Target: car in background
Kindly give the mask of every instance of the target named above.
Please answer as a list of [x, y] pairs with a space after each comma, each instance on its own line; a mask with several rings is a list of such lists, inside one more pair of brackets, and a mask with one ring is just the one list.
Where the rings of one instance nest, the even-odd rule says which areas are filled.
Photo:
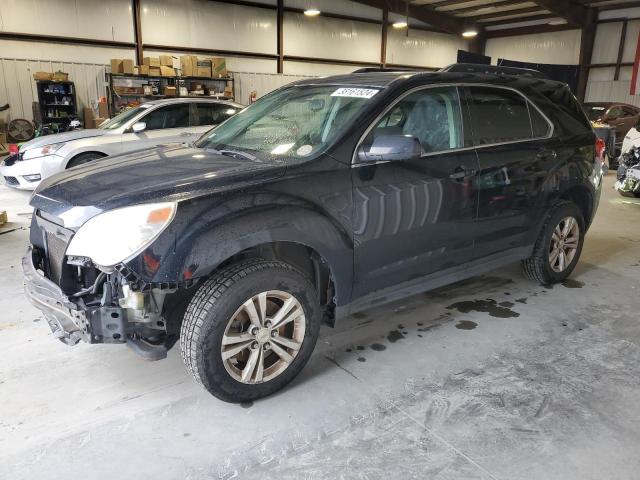
[[615, 156], [620, 148], [623, 140], [628, 131], [633, 127], [637, 125], [640, 120], [640, 108], [629, 104], [610, 102], [589, 102], [583, 104], [583, 108], [587, 116], [591, 122], [602, 122], [614, 127], [616, 131], [615, 146], [616, 152], [614, 152]]
[[44, 179], [56, 173], [106, 156], [120, 154], [170, 143], [189, 143], [198, 139], [202, 134], [221, 123], [242, 109], [242, 105], [233, 102], [204, 98], [177, 98], [150, 101], [123, 112], [95, 129], [84, 129], [36, 138], [21, 145], [18, 155], [12, 155], [0, 164], [0, 174], [8, 186], [32, 191]]

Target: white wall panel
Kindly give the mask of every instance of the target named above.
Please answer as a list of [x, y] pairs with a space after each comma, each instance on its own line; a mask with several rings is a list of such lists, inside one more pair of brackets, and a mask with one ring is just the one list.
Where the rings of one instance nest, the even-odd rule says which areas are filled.
[[406, 31], [398, 31], [391, 28], [388, 33], [387, 46], [387, 63], [407, 65], [442, 67], [456, 62], [458, 49], [467, 49], [467, 43], [462, 37], [420, 30], [409, 30], [409, 37], [406, 36]]
[[32, 60], [5, 58], [0, 58], [0, 104], [10, 103], [10, 108], [7, 119], [20, 118], [33, 119], [32, 110], [32, 103], [37, 101], [37, 95], [36, 84], [32, 76], [35, 71], [51, 71], [60, 70], [69, 73], [69, 78], [75, 84], [79, 116], [85, 106], [95, 108], [99, 97], [105, 95], [105, 86], [104, 77], [106, 66], [102, 64], [71, 62], [64, 62], [48, 60]]
[[276, 10], [227, 4], [213, 1], [183, 0], [143, 0], [141, 4], [143, 37], [144, 43], [148, 44], [268, 53], [276, 53]]
[[303, 62], [291, 61], [284, 61], [284, 73], [293, 75], [312, 76], [314, 77], [323, 76], [337, 75], [350, 73], [362, 67], [354, 65], [345, 65], [327, 64]]
[[112, 48], [92, 46], [80, 46], [61, 44], [53, 44], [41, 42], [28, 42], [20, 41], [0, 40], [0, 55], [4, 57], [28, 59], [40, 59], [60, 61], [69, 61], [87, 63], [93, 63], [108, 64], [111, 58], [124, 58], [135, 59], [135, 52], [133, 49], [121, 48]]
[[603, 19], [614, 19], [627, 17], [628, 18], [636, 18], [640, 17], [640, 8], [634, 7], [636, 8], [623, 8], [615, 10], [607, 10], [600, 12], [598, 18], [602, 20]]
[[382, 16], [382, 10], [351, 1], [345, 0], [284, 0], [285, 7], [291, 7], [301, 9], [316, 8], [326, 13], [331, 13], [351, 16], [375, 20], [381, 20]]
[[617, 22], [613, 23], [608, 23], [598, 24], [595, 37], [591, 63], [615, 63], [617, 59], [620, 38], [622, 26], [621, 22]]
[[580, 30], [568, 30], [557, 32], [495, 38], [487, 40], [485, 54], [492, 57], [492, 63], [496, 64], [498, 58], [525, 62], [555, 64], [578, 64], [581, 36]]
[[284, 13], [284, 54], [287, 55], [362, 61], [379, 62], [380, 52], [381, 30], [380, 25], [322, 17], [307, 17], [301, 14], [291, 13]]
[[76, 37], [130, 42], [134, 41], [131, 1], [127, 0], [83, 0], [79, 1], [63, 0], [0, 0], [0, 30], [10, 32]]
[[240, 72], [234, 72], [236, 88], [236, 101], [243, 104], [248, 104], [251, 92], [256, 91], [257, 99], [280, 87], [298, 80], [303, 79], [308, 77], [300, 75], [289, 75]]
[[623, 53], [622, 62], [633, 62], [635, 59], [636, 48], [638, 43], [638, 37], [640, 33], [640, 20], [634, 20], [628, 22], [625, 43]]

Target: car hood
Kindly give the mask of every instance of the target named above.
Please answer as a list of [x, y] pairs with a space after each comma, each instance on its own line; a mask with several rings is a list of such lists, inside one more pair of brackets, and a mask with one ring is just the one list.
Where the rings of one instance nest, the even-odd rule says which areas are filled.
[[32, 197], [31, 205], [62, 220], [61, 224], [69, 228], [76, 228], [93, 216], [103, 211], [137, 204], [164, 201], [180, 201], [208, 194], [236, 189], [277, 178], [283, 175], [286, 169], [284, 163], [266, 162], [244, 158], [233, 158], [213, 151], [181, 145], [172, 145], [105, 158], [97, 162], [70, 169], [43, 180]]
[[47, 145], [61, 143], [86, 138], [101, 136], [107, 134], [109, 130], [93, 129], [84, 129], [80, 130], [77, 130], [44, 136], [35, 138], [21, 145], [19, 150], [24, 151], [31, 148], [42, 147]]

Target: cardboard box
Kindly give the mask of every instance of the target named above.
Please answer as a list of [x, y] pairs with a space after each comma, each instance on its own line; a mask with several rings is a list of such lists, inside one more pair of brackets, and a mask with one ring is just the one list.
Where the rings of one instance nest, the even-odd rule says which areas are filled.
[[35, 72], [32, 77], [36, 80], [51, 80], [53, 76], [53, 73], [49, 72]]
[[6, 144], [7, 142], [7, 135], [4, 133], [0, 133], [0, 144]]
[[111, 73], [122, 73], [122, 59], [111, 59], [110, 63], [111, 67]]
[[60, 72], [55, 72], [54, 74], [53, 72], [52, 79], [54, 81], [68, 81], [68, 73]]
[[95, 128], [99, 127], [100, 125], [108, 120], [108, 118], [103, 118], [99, 117], [94, 119]]
[[206, 77], [211, 78], [212, 74], [212, 61], [209, 59], [197, 60], [197, 72], [196, 76], [202, 77]]
[[168, 77], [172, 77], [176, 75], [175, 70], [171, 67], [162, 65], [161, 67], [160, 65], [160, 75], [163, 76]]
[[144, 57], [143, 60], [143, 64], [152, 67], [159, 67], [161, 66], [159, 57]]
[[138, 68], [138, 74], [148, 76], [149, 74], [150, 67], [147, 65], [140, 65], [136, 68]]
[[161, 71], [160, 67], [149, 67], [149, 76], [161, 76]]
[[94, 119], [94, 114], [92, 108], [86, 107], [83, 110], [84, 128], [88, 129], [95, 128]]
[[171, 86], [167, 86], [164, 90], [164, 95], [167, 96], [176, 96], [176, 87]]
[[[5, 211], [0, 211], [0, 225], [2, 225], [8, 223], [8, 219], [7, 212]], [[7, 142], [3, 142], [1, 143], [5, 143]]]
[[222, 57], [214, 57], [211, 59], [212, 63], [212, 77], [215, 78], [227, 77], [228, 75], [226, 64], [226, 59]]
[[134, 74], [134, 61], [130, 59], [123, 59], [121, 65], [121, 73], [132, 75]]
[[173, 57], [169, 55], [160, 55], [159, 59], [160, 61], [160, 66], [166, 66], [173, 67]]
[[197, 56], [193, 55], [184, 55], [180, 57], [180, 67], [182, 76], [197, 76]]
[[98, 116], [103, 118], [107, 118], [109, 117], [109, 113], [108, 104], [105, 102], [99, 102], [98, 105]]

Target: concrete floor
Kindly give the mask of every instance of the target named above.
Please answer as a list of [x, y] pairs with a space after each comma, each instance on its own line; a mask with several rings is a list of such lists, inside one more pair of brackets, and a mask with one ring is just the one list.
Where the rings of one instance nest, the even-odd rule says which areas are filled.
[[[483, 479], [637, 479], [640, 468], [640, 317], [640, 201], [620, 197], [612, 190], [613, 174], [608, 174], [597, 218], [586, 240], [582, 258], [570, 282], [547, 289], [524, 280], [517, 265], [350, 318], [339, 329], [324, 328], [317, 350], [302, 374], [284, 391], [248, 406], [221, 403], [195, 384], [184, 368], [175, 348], [166, 360], [148, 364], [125, 347], [79, 345], [72, 349], [53, 339], [48, 328], [22, 295], [19, 259], [27, 243], [28, 230], [17, 230], [0, 236], [0, 448], [0, 479], [134, 478], [179, 479], [279, 478], [376, 479], [390, 478]], [[10, 205], [11, 220], [21, 221], [27, 195], [0, 187], [0, 205]]]

